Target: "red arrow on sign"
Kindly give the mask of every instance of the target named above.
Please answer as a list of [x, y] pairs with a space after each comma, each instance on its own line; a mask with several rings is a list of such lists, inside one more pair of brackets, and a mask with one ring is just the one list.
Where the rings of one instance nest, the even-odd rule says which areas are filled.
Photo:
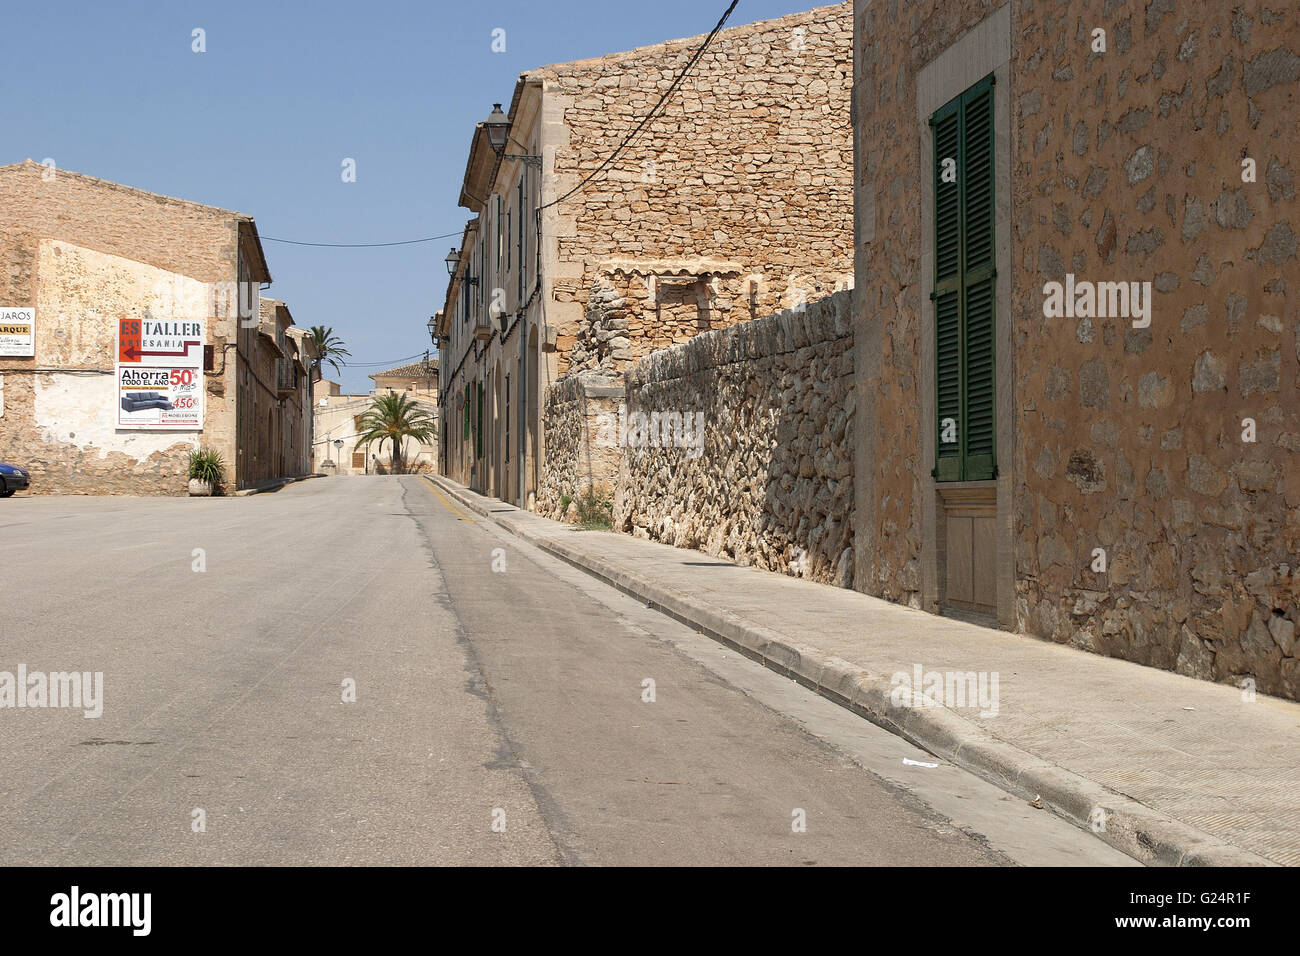
[[197, 346], [203, 344], [198, 340], [186, 341], [182, 344], [186, 347], [181, 351], [177, 352], [171, 351], [144, 351], [137, 349], [133, 346], [129, 346], [123, 350], [125, 355], [133, 361], [143, 356], [166, 357], [184, 357], [188, 355], [189, 351], [189, 346], [193, 345]]

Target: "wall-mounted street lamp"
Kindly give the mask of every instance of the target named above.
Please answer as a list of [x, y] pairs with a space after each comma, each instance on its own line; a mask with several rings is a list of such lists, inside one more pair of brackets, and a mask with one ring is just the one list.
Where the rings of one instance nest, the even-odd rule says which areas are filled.
[[524, 154], [510, 154], [504, 152], [509, 138], [510, 121], [502, 109], [502, 104], [496, 103], [491, 114], [483, 124], [488, 134], [489, 143], [496, 154], [503, 159], [519, 161], [540, 171], [542, 167], [542, 157]]
[[[449, 276], [455, 277], [458, 266], [460, 257], [460, 253], [453, 247], [444, 261], [447, 267]], [[478, 278], [468, 275], [468, 266], [463, 281], [472, 286], [478, 285]]]
[[427, 324], [427, 328], [431, 339], [431, 343], [436, 347], [437, 343], [437, 338], [436, 331], [437, 325], [436, 316], [430, 318]]

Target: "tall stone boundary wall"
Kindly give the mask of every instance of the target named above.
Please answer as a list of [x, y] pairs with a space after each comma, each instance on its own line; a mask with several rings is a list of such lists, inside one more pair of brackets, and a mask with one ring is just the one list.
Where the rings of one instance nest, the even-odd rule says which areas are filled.
[[[545, 451], [535, 506], [536, 512], [550, 518], [563, 519], [572, 508], [572, 501], [591, 488], [612, 494], [619, 472], [618, 445], [610, 439], [609, 422], [616, 419], [625, 393], [621, 379], [587, 373], [564, 378], [548, 389], [543, 406], [542, 421]], [[562, 501], [566, 496], [569, 500], [569, 507]]]
[[[641, 359], [627, 374], [626, 435], [615, 507], [615, 530], [733, 559], [739, 562], [845, 587], [853, 586], [853, 345], [849, 292], [841, 292], [809, 305], [703, 335]], [[702, 445], [691, 431], [702, 414]], [[677, 429], [677, 414], [690, 425]], [[658, 422], [655, 437], [645, 434]]]

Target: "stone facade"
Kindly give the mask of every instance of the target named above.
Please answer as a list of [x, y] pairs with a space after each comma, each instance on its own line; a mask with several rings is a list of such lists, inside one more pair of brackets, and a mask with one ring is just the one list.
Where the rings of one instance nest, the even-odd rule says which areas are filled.
[[259, 304], [259, 323], [256, 336], [250, 336], [251, 348], [241, 364], [239, 411], [243, 451], [241, 480], [245, 486], [285, 476], [300, 476], [310, 473], [311, 366], [315, 353], [314, 338], [292, 328], [294, 320], [285, 302], [261, 297]]
[[[241, 488], [254, 479], [253, 459], [259, 448], [278, 461], [288, 461], [267, 446], [265, 405], [254, 416], [249, 400], [252, 368], [259, 360], [259, 286], [271, 280], [251, 217], [28, 162], [0, 167], [0, 305], [36, 308], [35, 356], [0, 358], [0, 447], [7, 459], [30, 467], [34, 493], [185, 495], [187, 454], [201, 444], [219, 451], [227, 465], [227, 485]], [[130, 431], [116, 428], [115, 339], [118, 318], [147, 313], [160, 318], [203, 321], [213, 360], [204, 374], [204, 426], [201, 432]], [[307, 389], [301, 388], [292, 419], [277, 433], [297, 458], [303, 451], [299, 441], [309, 415]]]
[[[1300, 323], [1295, 307], [1298, 264], [1294, 102], [1300, 83], [1300, 10], [1259, 3], [1211, 5], [1174, 0], [999, 4], [982, 0], [876, 4], [857, 0], [857, 339], [859, 351], [858, 570], [854, 585], [870, 593], [938, 611], [944, 602], [943, 489], [933, 479], [933, 311], [928, 298], [935, 165], [925, 121], [943, 101], [992, 71], [996, 75], [998, 194], [998, 467], [995, 529], [999, 620], [1029, 634], [1158, 667], [1232, 683], [1250, 676], [1261, 691], [1300, 697], [1296, 563], [1300, 545]], [[1151, 282], [1151, 325], [1139, 329], [1124, 317], [1045, 317], [1045, 283], [1064, 282], [1068, 273], [1080, 281]]]
[[440, 399], [448, 419], [441, 451], [446, 473], [472, 487], [527, 507], [554, 501], [580, 476], [612, 486], [616, 476], [584, 474], [586, 462], [567, 460], [568, 449], [592, 447], [595, 437], [546, 436], [542, 409], [564, 407], [566, 391], [549, 400], [546, 392], [571, 375], [617, 376], [653, 350], [825, 296], [852, 284], [852, 198], [850, 96], [852, 76], [851, 4], [843, 3], [721, 31], [657, 116], [615, 156], [622, 143], [653, 109], [705, 39], [699, 35], [594, 59], [544, 67], [522, 75], [507, 111], [511, 159], [496, 156], [480, 123], [472, 139], [460, 203], [476, 215], [466, 229], [442, 311], [435, 323], [444, 375]]
[[[604, 427], [624, 445], [614, 514], [616, 530], [840, 586], [852, 586], [854, 511], [853, 483], [854, 387], [850, 293], [844, 292], [806, 306], [703, 335], [642, 359], [628, 372], [626, 410], [615, 428]], [[693, 432], [702, 423], [702, 437]]]
[[[850, 95], [852, 79], [851, 5], [844, 3], [722, 31], [665, 107], [607, 172], [555, 210], [552, 322], [558, 327], [558, 376], [589, 370], [618, 373], [652, 350], [824, 296], [852, 283], [852, 207]], [[599, 58], [543, 68], [528, 75], [542, 82], [555, 136], [554, 169], [557, 195], [563, 195], [609, 155], [652, 108], [703, 40], [695, 37]]]

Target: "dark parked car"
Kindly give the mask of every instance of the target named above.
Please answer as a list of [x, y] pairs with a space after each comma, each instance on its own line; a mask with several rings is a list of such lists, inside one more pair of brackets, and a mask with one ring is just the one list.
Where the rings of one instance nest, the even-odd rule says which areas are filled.
[[28, 488], [30, 484], [30, 476], [27, 470], [20, 466], [11, 465], [0, 463], [0, 498], [5, 498], [13, 495], [16, 491]]
[[121, 400], [121, 408], [128, 413], [144, 409], [156, 409], [171, 410], [175, 407], [168, 398], [158, 392], [138, 392], [124, 396]]

